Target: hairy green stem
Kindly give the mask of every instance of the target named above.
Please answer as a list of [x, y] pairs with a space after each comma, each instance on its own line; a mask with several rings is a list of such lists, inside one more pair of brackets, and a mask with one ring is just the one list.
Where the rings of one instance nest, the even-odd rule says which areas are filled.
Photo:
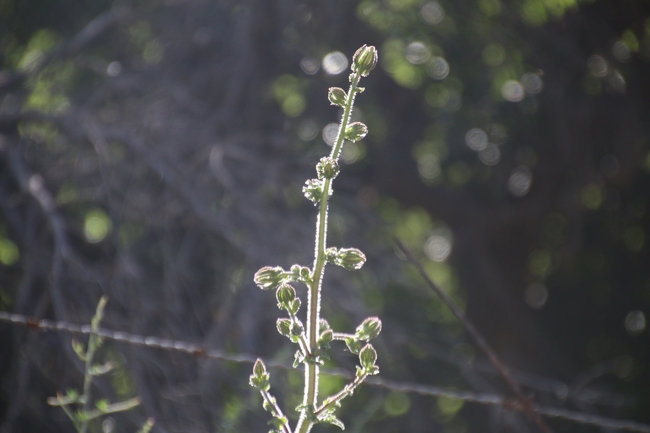
[[[317, 222], [315, 254], [312, 283], [308, 290], [307, 334], [310, 353], [314, 354], [318, 348], [318, 334], [320, 314], [320, 301], [323, 273], [326, 262], [326, 247], [328, 207], [332, 179], [325, 179]], [[351, 84], [347, 96], [336, 142], [332, 149], [330, 157], [338, 161], [345, 138], [345, 132], [348, 125], [360, 77], [360, 73], [354, 72], [351, 77]], [[304, 408], [315, 408], [317, 404], [318, 390], [318, 366], [311, 357], [306, 357], [305, 364], [305, 389], [303, 401]], [[303, 409], [300, 419], [296, 428], [296, 433], [308, 433], [315, 422], [307, 416], [308, 409]]]

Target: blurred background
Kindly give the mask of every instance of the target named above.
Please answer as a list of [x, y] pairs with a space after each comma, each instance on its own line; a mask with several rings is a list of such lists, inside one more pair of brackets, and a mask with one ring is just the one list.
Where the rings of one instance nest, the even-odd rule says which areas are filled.
[[[650, 252], [645, 234], [650, 228], [650, 3], [639, 0], [139, 0], [128, 1], [2, 0], [0, 12], [0, 311], [87, 324], [102, 293], [110, 297], [103, 326], [110, 329], [200, 343], [210, 348], [291, 363], [294, 347], [275, 331], [276, 299], [253, 286], [252, 275], [261, 266], [311, 265], [316, 211], [300, 190], [320, 157], [328, 153], [341, 113], [326, 100], [329, 86], [347, 87], [350, 57], [363, 43], [378, 47], [380, 64], [362, 84], [367, 90], [358, 97], [353, 117], [369, 126], [365, 140], [345, 146], [330, 211], [329, 245], [361, 248], [369, 260], [359, 272], [327, 268], [322, 312], [336, 331], [352, 331], [368, 314], [380, 316], [385, 327], [376, 344], [383, 379], [508, 395], [507, 387], [444, 305], [429, 293], [416, 271], [393, 246], [396, 236], [409, 246], [432, 277], [463, 309], [510, 368], [517, 382], [542, 405], [650, 423], [650, 344], [646, 322], [650, 309]], [[143, 405], [106, 423], [102, 431], [135, 431], [149, 415], [156, 418], [156, 432], [253, 432], [268, 429], [258, 392], [247, 386], [251, 366], [108, 342], [100, 354], [118, 367], [96, 384], [95, 395], [118, 399], [141, 395]], [[20, 326], [0, 324], [0, 431], [70, 432], [73, 427], [60, 409], [47, 406], [45, 399], [60, 390], [81, 387], [83, 367], [70, 348], [71, 335], [30, 331]], [[526, 417], [499, 407], [365, 386], [344, 403], [339, 415], [351, 432], [539, 432]], [[271, 369], [271, 384], [286, 414], [294, 421], [303, 386], [301, 372]], [[353, 370], [356, 357], [335, 344], [330, 365]], [[548, 424], [557, 432], [612, 431], [551, 419]], [[346, 381], [332, 376], [320, 381], [323, 396], [339, 390]], [[335, 427], [318, 425], [314, 432], [334, 431]]]

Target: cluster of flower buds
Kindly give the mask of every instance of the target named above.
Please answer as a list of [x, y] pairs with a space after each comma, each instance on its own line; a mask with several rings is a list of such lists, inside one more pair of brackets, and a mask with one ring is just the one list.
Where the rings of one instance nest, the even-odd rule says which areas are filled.
[[333, 179], [339, 174], [340, 170], [338, 163], [336, 160], [330, 157], [323, 157], [319, 162], [316, 167], [317, 173], [319, 179]]
[[355, 335], [344, 339], [349, 350], [353, 353], [358, 354], [364, 345], [364, 341], [365, 343], [378, 336], [382, 328], [382, 324], [379, 318], [375, 317], [369, 317], [364, 320], [356, 329]]
[[333, 264], [340, 266], [348, 270], [358, 270], [364, 265], [366, 258], [363, 252], [355, 248], [344, 248], [338, 249], [334, 247], [330, 247], [325, 251], [327, 262]]

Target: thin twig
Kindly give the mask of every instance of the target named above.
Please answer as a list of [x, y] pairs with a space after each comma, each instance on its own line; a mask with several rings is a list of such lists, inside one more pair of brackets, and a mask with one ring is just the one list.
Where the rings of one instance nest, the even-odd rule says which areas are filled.
[[516, 397], [519, 403], [524, 409], [524, 413], [545, 433], [551, 433], [552, 431], [548, 425], [543, 421], [538, 410], [538, 406], [533, 396], [526, 396], [520, 386], [512, 377], [503, 363], [474, 325], [465, 315], [463, 311], [458, 307], [452, 299], [433, 282], [426, 272], [422, 265], [412, 253], [400, 240], [396, 238], [395, 242], [397, 246], [407, 258], [416, 268], [429, 287], [443, 302], [451, 311], [454, 316], [461, 322], [464, 327], [487, 357], [507, 384]]
[[[230, 354], [214, 349], [207, 349], [202, 345], [183, 341], [164, 339], [151, 336], [144, 336], [99, 328], [97, 333], [101, 338], [118, 342], [186, 353], [193, 356], [230, 362], [254, 364], [260, 356], [242, 353], [238, 354]], [[421, 394], [426, 396], [455, 398], [468, 402], [497, 406], [525, 413], [528, 409], [517, 400], [496, 394], [450, 389], [428, 385], [400, 382], [384, 379], [375, 376], [365, 379], [364, 384], [375, 386], [397, 391]], [[650, 425], [627, 420], [619, 420], [552, 407], [538, 406], [535, 410], [542, 416], [561, 419], [602, 428], [607, 428], [640, 433], [650, 433]], [[34, 330], [57, 331], [86, 335], [92, 334], [91, 325], [79, 325], [66, 322], [41, 319], [0, 311], [0, 322], [22, 325]], [[347, 378], [354, 378], [354, 373], [340, 369], [321, 370], [321, 374]], [[294, 369], [290, 363], [263, 360], [266, 366], [288, 370]]]

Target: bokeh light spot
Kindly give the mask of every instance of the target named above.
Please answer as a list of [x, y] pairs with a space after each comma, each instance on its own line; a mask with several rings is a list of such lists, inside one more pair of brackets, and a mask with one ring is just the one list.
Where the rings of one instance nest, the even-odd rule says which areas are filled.
[[505, 50], [503, 46], [499, 44], [489, 44], [483, 49], [482, 54], [482, 58], [485, 64], [489, 66], [497, 66], [501, 64], [505, 60], [506, 54]]
[[521, 83], [515, 80], [508, 80], [504, 82], [501, 88], [501, 93], [504, 98], [508, 101], [513, 102], [518, 102], [523, 100], [525, 96], [524, 88]]
[[551, 255], [548, 251], [544, 250], [536, 250], [531, 253], [529, 257], [528, 266], [530, 271], [533, 275], [537, 277], [542, 278], [547, 275], [550, 271], [552, 263]]
[[107, 70], [106, 71], [107, 75], [113, 77], [119, 75], [122, 69], [122, 67], [121, 63], [117, 61], [113, 61], [107, 66]]
[[111, 229], [112, 224], [105, 212], [99, 209], [94, 209], [87, 213], [84, 220], [84, 235], [87, 241], [91, 243], [97, 243], [103, 240], [107, 236]]
[[498, 164], [501, 158], [501, 154], [500, 150], [496, 145], [492, 144], [488, 144], [485, 148], [479, 151], [479, 158], [482, 163], [486, 165], [491, 166]]
[[302, 122], [299, 126], [297, 132], [298, 137], [302, 140], [306, 141], [310, 141], [314, 139], [318, 134], [319, 130], [318, 125], [315, 121], [309, 119]]
[[421, 15], [425, 22], [431, 25], [436, 25], [440, 23], [445, 17], [445, 12], [443, 7], [436, 1], [425, 3], [421, 9]]
[[405, 393], [397, 391], [392, 391], [384, 398], [384, 409], [387, 414], [394, 417], [399, 416], [404, 414], [409, 411], [410, 405], [410, 400], [409, 396]]
[[339, 124], [335, 123], [330, 123], [323, 128], [322, 135], [323, 139], [327, 145], [332, 146], [335, 144], [338, 133], [339, 128]]
[[424, 246], [424, 252], [430, 260], [437, 262], [442, 262], [446, 261], [450, 254], [452, 249], [452, 238], [451, 231], [447, 229], [437, 229], [427, 240]]
[[522, 165], [523, 166], [519, 166], [513, 170], [508, 180], [508, 189], [514, 196], [521, 197], [525, 196], [529, 191], [532, 184], [532, 174], [531, 170], [527, 167]]
[[589, 184], [582, 190], [580, 198], [582, 203], [585, 207], [589, 209], [594, 210], [598, 209], [601, 205], [603, 200], [603, 194], [600, 187], [595, 184]]
[[639, 226], [633, 226], [626, 229], [623, 235], [623, 240], [627, 248], [634, 252], [639, 252], [643, 248], [645, 241], [645, 233], [643, 228]]
[[417, 65], [423, 64], [427, 62], [431, 56], [431, 51], [421, 42], [417, 41], [409, 44], [406, 48], [406, 59], [411, 63]]
[[488, 138], [487, 133], [483, 130], [479, 128], [472, 128], [466, 133], [465, 138], [466, 143], [469, 148], [476, 151], [480, 151], [486, 148], [488, 144]]
[[300, 62], [300, 67], [306, 74], [310, 75], [314, 75], [319, 71], [320, 67], [320, 63], [317, 58], [309, 57], [304, 57]]
[[439, 158], [435, 155], [431, 154], [425, 154], [417, 159], [418, 171], [422, 179], [427, 183], [433, 181], [439, 177], [441, 173], [441, 170]]
[[588, 61], [587, 66], [589, 71], [593, 76], [600, 77], [605, 77], [609, 72], [609, 66], [606, 60], [602, 56], [596, 55], [592, 55]]
[[628, 333], [632, 335], [637, 335], [644, 331], [646, 327], [646, 321], [645, 314], [641, 311], [633, 311], [628, 313], [625, 319], [625, 327]]
[[531, 308], [536, 309], [541, 309], [545, 304], [548, 298], [548, 291], [545, 285], [539, 282], [536, 282], [531, 284], [526, 288], [524, 296], [526, 302]]
[[8, 239], [4, 238], [0, 238], [0, 263], [6, 266], [10, 266], [17, 262], [20, 256], [18, 248], [15, 243]]
[[326, 54], [322, 61], [322, 66], [326, 73], [333, 75], [337, 75], [345, 71], [348, 65], [348, 61], [344, 54], [340, 52], [336, 51]]
[[542, 80], [538, 74], [532, 73], [526, 73], [521, 78], [521, 84], [523, 85], [524, 89], [527, 94], [534, 95], [540, 93], [543, 88], [543, 84]]
[[437, 80], [441, 80], [448, 76], [450, 70], [448, 62], [444, 58], [440, 57], [434, 57], [426, 64], [426, 71], [430, 77]]

